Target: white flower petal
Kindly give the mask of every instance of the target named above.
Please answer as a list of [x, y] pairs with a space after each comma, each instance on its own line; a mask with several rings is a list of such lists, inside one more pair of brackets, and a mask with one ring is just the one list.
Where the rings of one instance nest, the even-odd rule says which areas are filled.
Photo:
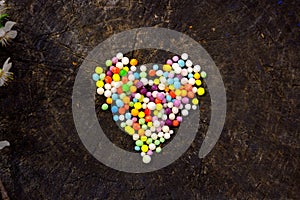
[[10, 56], [5, 62], [3, 65], [3, 70], [4, 72], [8, 72], [12, 66], [12, 63], [8, 63], [10, 59]]
[[7, 141], [0, 141], [0, 150], [7, 146], [10, 146], [10, 143]]
[[4, 29], [5, 32], [9, 32], [16, 23], [16, 22], [11, 21], [7, 21], [5, 24]]
[[5, 81], [3, 78], [0, 78], [0, 87], [4, 85]]
[[5, 37], [8, 38], [14, 39], [17, 35], [17, 31], [13, 30], [12, 30], [8, 32], [7, 33]]

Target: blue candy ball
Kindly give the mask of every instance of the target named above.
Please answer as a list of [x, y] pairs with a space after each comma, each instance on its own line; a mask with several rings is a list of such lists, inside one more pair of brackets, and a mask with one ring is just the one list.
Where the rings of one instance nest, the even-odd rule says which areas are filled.
[[92, 76], [92, 78], [94, 81], [98, 81], [100, 78], [101, 77], [97, 74], [95, 72]]

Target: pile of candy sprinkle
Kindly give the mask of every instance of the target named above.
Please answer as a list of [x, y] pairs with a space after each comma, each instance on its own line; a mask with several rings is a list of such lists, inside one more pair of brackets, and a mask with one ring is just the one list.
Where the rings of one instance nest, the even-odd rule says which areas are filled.
[[196, 95], [201, 96], [205, 94], [205, 90], [202, 84], [203, 79], [206, 78], [206, 72], [201, 70], [200, 65], [194, 65], [186, 52], [179, 56], [173, 56], [172, 59], [168, 59], [161, 69], [156, 63], [149, 70], [145, 65], [141, 65], [138, 70], [138, 60], [125, 57], [122, 53], [118, 53], [115, 57], [105, 63], [107, 69], [97, 66], [91, 78], [96, 82], [97, 90], [97, 94], [106, 96], [106, 103], [102, 104], [101, 109], [106, 110], [110, 109], [113, 115], [113, 120], [120, 123], [120, 126], [130, 135], [135, 142], [135, 151], [141, 152], [142, 160], [145, 163], [150, 163], [151, 159], [151, 155], [155, 152], [160, 153], [162, 150], [162, 144], [174, 134], [173, 127], [178, 127], [183, 120], [183, 117], [188, 116], [190, 109], [196, 110], [199, 103], [198, 99]]

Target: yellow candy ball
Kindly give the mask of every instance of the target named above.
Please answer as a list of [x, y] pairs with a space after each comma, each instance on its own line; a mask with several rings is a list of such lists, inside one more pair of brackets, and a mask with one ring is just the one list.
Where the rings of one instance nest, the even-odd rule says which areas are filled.
[[134, 129], [132, 127], [128, 126], [127, 127], [126, 125], [125, 130], [129, 135], [133, 135], [134, 133]]
[[146, 145], [142, 145], [141, 149], [143, 153], [144, 151], [146, 153], [148, 150], [148, 146]]
[[194, 77], [196, 80], [200, 79], [201, 76], [197, 71], [194, 75]]
[[159, 79], [154, 79], [153, 83], [157, 85], [159, 85], [160, 81]]
[[142, 104], [139, 102], [138, 102], [134, 104], [135, 109], [136, 109], [138, 110], [142, 108]]
[[98, 65], [95, 69], [95, 71], [97, 74], [101, 74], [103, 71], [104, 70], [100, 67]]
[[187, 97], [187, 91], [185, 90], [181, 90], [181, 96], [185, 97], [186, 95]]
[[107, 104], [112, 104], [112, 98], [107, 98], [106, 101]]
[[139, 112], [138, 117], [140, 118], [144, 118], [145, 114], [144, 112]]
[[129, 69], [126, 65], [125, 67], [121, 68], [127, 72], [129, 71]]
[[145, 142], [147, 140], [147, 136], [141, 136], [141, 141]]
[[174, 90], [175, 89], [174, 85], [170, 85], [169, 88], [170, 90]]
[[197, 89], [197, 94], [201, 96], [205, 93], [205, 92], [204, 88], [200, 87]]
[[[162, 111], [163, 105], [161, 104], [157, 104], [156, 106], [156, 110], [160, 111], [161, 109]], [[155, 110], [154, 113], [155, 115]], [[157, 113], [158, 115], [158, 112]]]
[[163, 66], [163, 70], [168, 72], [172, 70], [172, 67], [170, 65], [166, 64], [164, 65]]
[[113, 80], [113, 81], [117, 82], [120, 81], [120, 77], [119, 74], [114, 74], [112, 78]]
[[202, 84], [201, 80], [196, 80], [195, 83], [198, 87], [199, 86]]
[[192, 99], [192, 104], [197, 105], [198, 105], [199, 102], [197, 98], [193, 98], [195, 99]]
[[102, 88], [104, 86], [104, 82], [100, 80], [101, 81], [97, 81], [96, 84], [96, 85], [98, 88]]
[[181, 94], [181, 90], [178, 89], [176, 90], [175, 91], [176, 96], [180, 96]]
[[148, 127], [152, 127], [153, 125], [153, 123], [152, 122], [148, 122], [147, 125]]

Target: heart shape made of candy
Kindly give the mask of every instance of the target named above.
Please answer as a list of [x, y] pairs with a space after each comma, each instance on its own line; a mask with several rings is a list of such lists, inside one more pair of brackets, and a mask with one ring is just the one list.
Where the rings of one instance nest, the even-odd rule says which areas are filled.
[[119, 52], [115, 57], [105, 62], [106, 70], [99, 66], [95, 67], [95, 73], [93, 73], [92, 78], [96, 83], [97, 89], [97, 94], [106, 96], [106, 103], [101, 105], [102, 110], [106, 110], [110, 109], [113, 115], [113, 120], [119, 123], [122, 129], [131, 136], [135, 143], [135, 151], [140, 152], [144, 163], [149, 163], [151, 160], [151, 155], [155, 152], [160, 153], [162, 149], [162, 144], [169, 140], [174, 133], [174, 128], [179, 126], [185, 116], [188, 116], [190, 108], [196, 110], [199, 101], [196, 95], [201, 96], [205, 94], [205, 90], [202, 84], [204, 78], [206, 78], [206, 72], [201, 70], [200, 65], [193, 65], [192, 61], [188, 59], [188, 54], [184, 53], [180, 56], [175, 55], [160, 67], [157, 63], [150, 67], [142, 65], [138, 68], [138, 60], [134, 58], [130, 59]]

